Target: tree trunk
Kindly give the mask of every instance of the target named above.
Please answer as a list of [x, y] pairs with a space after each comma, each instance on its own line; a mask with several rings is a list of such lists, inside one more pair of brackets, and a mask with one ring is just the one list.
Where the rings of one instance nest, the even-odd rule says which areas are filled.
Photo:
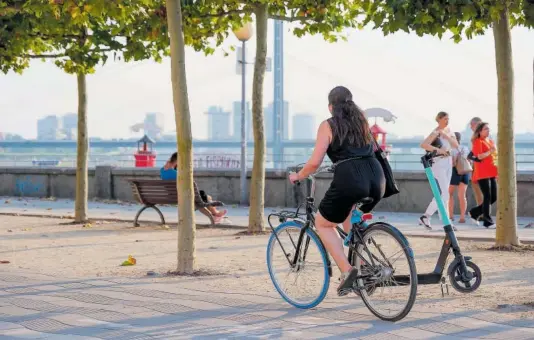
[[76, 177], [75, 216], [75, 222], [81, 223], [87, 221], [88, 183], [88, 156], [87, 111], [87, 101], [86, 78], [86, 74], [77, 74], [78, 106], [77, 137], [77, 154]]
[[249, 223], [248, 232], [258, 232], [264, 230], [264, 199], [265, 177], [265, 159], [266, 143], [264, 129], [263, 104], [263, 90], [266, 67], [267, 43], [268, 5], [263, 3], [257, 7], [255, 11], [256, 21], [256, 32], [257, 42], [254, 69], [252, 99], [253, 132], [254, 136], [254, 156], [252, 174], [250, 188], [250, 200]]
[[170, 34], [171, 68], [171, 74], [175, 115], [178, 153], [178, 176], [177, 180], [178, 200], [178, 213], [179, 217], [178, 226], [178, 238], [177, 273], [192, 274], [196, 268], [195, 239], [196, 228], [194, 214], [193, 175], [191, 122], [188, 101], [185, 62], [185, 48], [182, 27], [181, 0], [166, 0], [168, 25]]
[[498, 83], [498, 171], [499, 172], [497, 206], [497, 217], [496, 246], [504, 246], [519, 245], [517, 230], [517, 200], [514, 125], [514, 79], [511, 40], [511, 33], [508, 10], [504, 9], [500, 15], [500, 19], [493, 24], [495, 46], [496, 64]]

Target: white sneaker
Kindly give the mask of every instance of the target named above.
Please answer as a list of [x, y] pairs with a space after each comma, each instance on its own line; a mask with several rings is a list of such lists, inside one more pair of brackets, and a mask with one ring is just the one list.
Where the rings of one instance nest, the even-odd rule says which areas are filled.
[[419, 219], [419, 225], [424, 225], [427, 230], [432, 230], [430, 223], [430, 220], [428, 216], [424, 215], [422, 215]]

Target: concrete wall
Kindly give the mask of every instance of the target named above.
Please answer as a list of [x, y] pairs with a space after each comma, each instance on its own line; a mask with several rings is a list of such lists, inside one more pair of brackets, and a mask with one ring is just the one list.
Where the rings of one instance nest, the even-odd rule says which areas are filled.
[[[75, 198], [75, 170], [58, 168], [22, 168], [9, 167], [0, 169], [0, 196], [20, 196], [70, 198]], [[113, 168], [104, 166], [89, 170], [89, 197], [130, 201], [134, 200], [131, 188], [128, 182], [129, 178], [158, 178], [160, 172], [156, 169], [122, 168]], [[396, 172], [395, 175], [401, 190], [400, 194], [382, 201], [376, 209], [381, 211], [423, 212], [432, 197], [427, 180], [423, 172]], [[195, 180], [199, 187], [207, 192], [215, 198], [229, 204], [236, 204], [239, 200], [239, 171], [195, 171]], [[306, 183], [298, 187], [291, 185], [287, 180], [286, 171], [267, 171], [266, 176], [265, 205], [270, 207], [283, 206], [294, 206], [304, 198], [306, 190]], [[534, 173], [519, 173], [518, 178], [518, 211], [520, 216], [534, 216]], [[331, 174], [322, 174], [317, 177], [315, 198], [317, 202], [321, 200], [329, 186], [331, 179]], [[474, 206], [472, 194], [470, 188], [468, 192], [468, 207]]]
[[[75, 198], [76, 178], [75, 169], [65, 168], [34, 168], [0, 167], [0, 196], [13, 196], [42, 197]], [[96, 197], [95, 178], [95, 169], [89, 169], [89, 175], [88, 193], [91, 198]]]

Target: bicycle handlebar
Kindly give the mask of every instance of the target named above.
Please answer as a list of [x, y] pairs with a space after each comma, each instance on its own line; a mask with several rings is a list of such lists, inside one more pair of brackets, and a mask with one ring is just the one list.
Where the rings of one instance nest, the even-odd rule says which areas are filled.
[[[332, 165], [328, 166], [319, 167], [314, 173], [308, 175], [307, 179], [314, 179], [315, 176], [321, 173], [333, 173], [334, 171], [334, 166]], [[296, 170], [298, 170], [301, 165], [302, 164], [300, 164], [295, 167], [295, 172], [299, 172]], [[298, 186], [300, 186], [300, 181], [297, 181], [294, 183]]]

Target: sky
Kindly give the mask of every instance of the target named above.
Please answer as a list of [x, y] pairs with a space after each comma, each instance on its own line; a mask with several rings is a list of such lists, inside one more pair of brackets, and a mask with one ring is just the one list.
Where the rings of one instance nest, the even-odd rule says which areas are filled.
[[[435, 125], [434, 116], [441, 110], [450, 112], [450, 125], [456, 131], [463, 130], [471, 116], [479, 116], [496, 126], [497, 120], [497, 86], [493, 37], [490, 31], [487, 35], [456, 44], [449, 40], [399, 33], [384, 37], [380, 31], [366, 30], [347, 30], [348, 41], [333, 44], [326, 42], [320, 36], [294, 37], [286, 24], [285, 43], [285, 76], [284, 95], [289, 104], [290, 115], [305, 112], [314, 113], [318, 122], [328, 117], [327, 96], [330, 89], [338, 85], [347, 86], [352, 92], [356, 103], [363, 108], [382, 107], [392, 111], [398, 118], [396, 123], [381, 124], [387, 131], [402, 137], [427, 134]], [[90, 136], [106, 138], [133, 137], [130, 126], [143, 120], [146, 112], [162, 112], [165, 118], [165, 129], [168, 134], [175, 130], [175, 124], [171, 89], [170, 60], [166, 59], [161, 63], [150, 61], [133, 63], [109, 62], [88, 77], [88, 115]], [[35, 60], [23, 75], [12, 74], [0, 75], [0, 131], [19, 134], [26, 138], [35, 138], [37, 133], [37, 119], [52, 114], [61, 114], [77, 111], [76, 77], [63, 72], [52, 63]], [[207, 108], [212, 105], [222, 106], [230, 111], [232, 102], [241, 98], [241, 78], [236, 73], [236, 57], [233, 51], [226, 58], [221, 49], [209, 57], [187, 48], [186, 53], [187, 78], [194, 138], [207, 138]], [[512, 31], [512, 38], [515, 73], [515, 127], [517, 133], [534, 132], [533, 86], [534, 32], [519, 28]], [[265, 106], [273, 99], [273, 75], [269, 72], [266, 77], [264, 102]], [[252, 67], [247, 68], [247, 98], [251, 99], [252, 79]], [[255, 49], [255, 40], [247, 42], [248, 59], [252, 60]], [[273, 38], [271, 21], [268, 50], [268, 57], [273, 55]], [[225, 44], [225, 48], [239, 43], [232, 34]]]

